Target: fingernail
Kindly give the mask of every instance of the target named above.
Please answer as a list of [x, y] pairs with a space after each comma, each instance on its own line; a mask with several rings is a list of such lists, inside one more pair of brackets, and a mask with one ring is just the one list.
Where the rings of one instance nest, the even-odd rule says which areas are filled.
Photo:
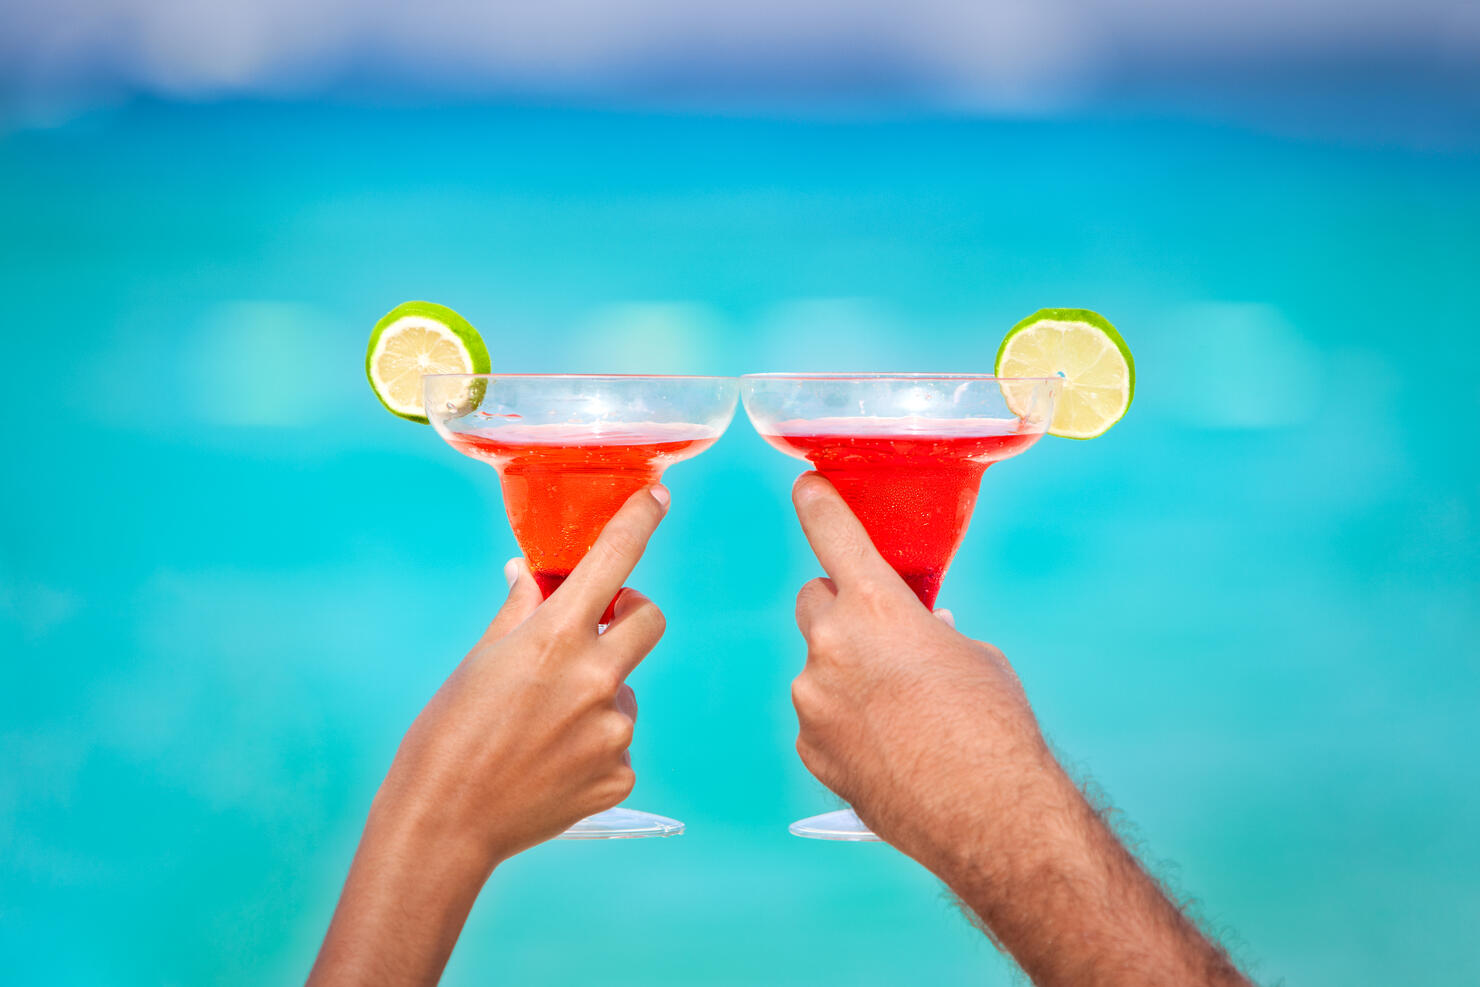
[[504, 573], [508, 586], [512, 589], [519, 577], [520, 567], [518, 558], [511, 558], [506, 564], [504, 568]]
[[650, 493], [661, 506], [665, 512], [668, 508], [672, 497], [666, 487], [661, 484], [655, 484], [650, 489]]
[[934, 611], [936, 617], [953, 629], [957, 626], [953, 613], [949, 609], [941, 608]]

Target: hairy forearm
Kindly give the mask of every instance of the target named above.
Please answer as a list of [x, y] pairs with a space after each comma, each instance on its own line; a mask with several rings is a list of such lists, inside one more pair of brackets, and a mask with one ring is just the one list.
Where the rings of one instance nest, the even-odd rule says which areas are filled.
[[978, 841], [926, 862], [981, 919], [993, 936], [1040, 987], [1089, 984], [1248, 985], [1223, 951], [1205, 938], [1140, 865], [1067, 776], [1051, 759], [1018, 779], [1016, 803], [992, 814]]
[[437, 823], [435, 814], [394, 802], [383, 790], [376, 800], [327, 935], [308, 982], [310, 986], [436, 984], [475, 899], [492, 870], [492, 862], [475, 847], [463, 845]]

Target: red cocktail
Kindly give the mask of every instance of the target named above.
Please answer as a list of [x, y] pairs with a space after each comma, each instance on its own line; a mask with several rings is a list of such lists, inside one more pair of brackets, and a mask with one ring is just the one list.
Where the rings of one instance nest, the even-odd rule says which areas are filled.
[[465, 432], [448, 437], [457, 450], [493, 465], [499, 472], [507, 514], [514, 534], [544, 595], [548, 597], [565, 579], [595, 541], [604, 526], [634, 492], [658, 482], [666, 466], [704, 451], [718, 438], [712, 430], [684, 424], [651, 423], [596, 433], [590, 427], [560, 424], [502, 427], [486, 432]]
[[873, 543], [927, 607], [933, 607], [945, 571], [964, 537], [978, 494], [981, 477], [988, 465], [1023, 452], [1041, 436], [1042, 431], [1020, 431], [1017, 422], [996, 420], [924, 422], [911, 420], [902, 430], [896, 421], [853, 418], [786, 421], [762, 436], [781, 451], [807, 460], [835, 486], [868, 532]]

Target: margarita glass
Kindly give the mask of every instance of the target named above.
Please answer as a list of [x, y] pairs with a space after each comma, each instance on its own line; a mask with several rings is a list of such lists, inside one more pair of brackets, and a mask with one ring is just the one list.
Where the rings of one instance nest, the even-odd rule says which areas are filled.
[[[926, 606], [933, 608], [945, 572], [968, 527], [984, 470], [993, 463], [1020, 454], [1036, 442], [1049, 427], [1061, 378], [998, 378], [990, 375], [769, 373], [745, 375], [740, 380], [745, 410], [761, 436], [779, 451], [808, 462], [833, 484], [865, 528], [877, 549]], [[850, 808], [800, 820], [789, 827], [793, 835], [828, 840], [877, 840]]]
[[[708, 377], [498, 374], [437, 374], [423, 378], [426, 415], [439, 434], [456, 449], [497, 469], [512, 531], [545, 597], [556, 590], [593, 544], [602, 529], [632, 494], [658, 481], [668, 466], [701, 453], [718, 439], [732, 419], [737, 399], [736, 378]], [[625, 838], [679, 835], [684, 824], [670, 818], [618, 807], [585, 818], [561, 836], [570, 839]], [[601, 626], [610, 620], [610, 605]]]

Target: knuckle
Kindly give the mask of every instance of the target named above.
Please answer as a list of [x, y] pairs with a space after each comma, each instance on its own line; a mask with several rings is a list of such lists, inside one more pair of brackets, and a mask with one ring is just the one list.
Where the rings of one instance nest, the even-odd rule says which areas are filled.
[[818, 696], [815, 684], [812, 677], [804, 672], [792, 679], [791, 692], [794, 707], [803, 718], [809, 718], [818, 705]]
[[602, 539], [605, 546], [604, 561], [615, 564], [623, 562], [641, 553], [644, 541], [638, 535], [625, 526], [618, 525], [607, 529]]
[[632, 769], [624, 764], [620, 764], [599, 775], [587, 786], [583, 814], [588, 815], [610, 808], [620, 803], [628, 797], [635, 786], [636, 776]]
[[812, 596], [824, 590], [824, 584], [822, 578], [813, 578], [804, 583], [798, 591], [796, 599], [799, 605]]
[[635, 786], [636, 778], [635, 772], [628, 764], [622, 764], [613, 770], [609, 782], [612, 793], [612, 804], [620, 803], [631, 793]]
[[631, 718], [619, 712], [613, 712], [605, 716], [601, 728], [602, 745], [608, 750], [619, 751], [627, 749], [633, 740], [635, 726]]
[[586, 629], [577, 614], [569, 607], [560, 607], [550, 611], [546, 619], [552, 646], [546, 649], [552, 651], [566, 651], [582, 638]]
[[816, 747], [810, 741], [804, 733], [800, 733], [798, 737], [795, 746], [799, 758], [806, 769], [816, 777], [822, 779], [825, 772], [824, 760]]
[[651, 637], [660, 636], [666, 629], [666, 618], [656, 604], [643, 597], [640, 602], [622, 617], [623, 621], [638, 631], [640, 636]]
[[843, 647], [843, 631], [836, 620], [823, 618], [814, 622], [806, 636], [810, 652], [815, 656], [827, 658]]
[[603, 703], [614, 698], [622, 682], [616, 671], [602, 664], [591, 662], [580, 671], [579, 684], [581, 694], [590, 701]]
[[604, 571], [612, 569], [620, 565], [621, 561], [620, 553], [613, 543], [614, 534], [604, 533], [592, 546], [580, 564], [589, 570]]
[[588, 813], [604, 810], [620, 803], [628, 797], [635, 786], [636, 776], [631, 767], [625, 764], [619, 764], [595, 779], [588, 790]]
[[887, 609], [892, 596], [887, 587], [875, 578], [867, 577], [856, 582], [854, 588], [857, 601], [871, 614], [877, 614]]
[[546, 628], [545, 632], [535, 636], [530, 645], [522, 664], [527, 673], [553, 682], [558, 680], [560, 666], [567, 649], [566, 637], [558, 623], [549, 623]]
[[837, 718], [837, 702], [817, 675], [805, 671], [792, 682], [792, 697], [799, 724], [805, 733], [829, 728]]

